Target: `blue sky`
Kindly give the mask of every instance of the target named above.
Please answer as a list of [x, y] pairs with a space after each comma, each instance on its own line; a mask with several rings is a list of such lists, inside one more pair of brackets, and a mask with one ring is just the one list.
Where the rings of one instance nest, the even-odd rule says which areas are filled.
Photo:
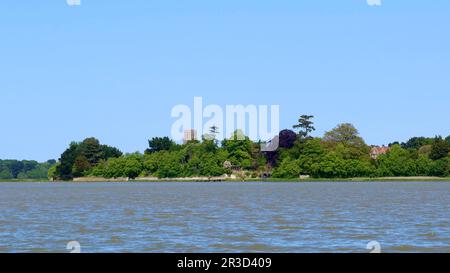
[[395, 140], [403, 141], [412, 136], [450, 135], [450, 0], [421, 1], [383, 0], [381, 7], [371, 7], [363, 0], [332, 1], [322, 0], [307, 1], [293, 0], [270, 1], [258, 0], [166, 0], [162, 1], [142, 0], [125, 1], [83, 0], [81, 6], [69, 7], [64, 0], [43, 0], [39, 1], [5, 0], [0, 3], [0, 115], [1, 119], [0, 158], [32, 159], [45, 160], [58, 157], [71, 141], [93, 136], [126, 152], [141, 151], [146, 148], [148, 137], [169, 135], [174, 120], [170, 115], [171, 108], [178, 104], [193, 105], [193, 96], [202, 96], [205, 104], [280, 104], [282, 127], [291, 127], [301, 113], [316, 115], [317, 136], [341, 122], [352, 122], [369, 144], [386, 144]]

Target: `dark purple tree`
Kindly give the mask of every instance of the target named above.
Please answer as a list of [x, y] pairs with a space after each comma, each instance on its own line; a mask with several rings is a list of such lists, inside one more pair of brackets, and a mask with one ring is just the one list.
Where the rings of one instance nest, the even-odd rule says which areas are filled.
[[286, 129], [287, 130], [282, 130], [279, 135], [279, 145], [281, 148], [285, 148], [289, 149], [293, 147], [295, 142], [297, 138], [297, 134], [294, 131]]

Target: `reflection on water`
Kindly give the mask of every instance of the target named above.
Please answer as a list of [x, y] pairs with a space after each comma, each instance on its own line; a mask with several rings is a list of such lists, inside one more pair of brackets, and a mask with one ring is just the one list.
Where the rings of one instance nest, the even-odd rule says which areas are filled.
[[9, 183], [0, 183], [0, 252], [66, 252], [66, 244], [70, 241], [79, 241], [84, 252], [367, 252], [366, 246], [369, 241], [379, 241], [384, 252], [450, 252], [450, 183], [422, 183], [385, 182], [381, 183], [169, 183]]

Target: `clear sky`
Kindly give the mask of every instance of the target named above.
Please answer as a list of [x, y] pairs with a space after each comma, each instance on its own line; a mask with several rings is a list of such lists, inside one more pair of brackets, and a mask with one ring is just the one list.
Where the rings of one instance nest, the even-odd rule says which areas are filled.
[[404, 141], [413, 136], [450, 135], [450, 0], [382, 0], [382, 5], [377, 7], [367, 5], [366, 0], [271, 0], [122, 0], [81, 0], [81, 6], [69, 7], [64, 0], [3, 0], [0, 4], [0, 158], [45, 160], [58, 157], [71, 141], [95, 135], [103, 143], [119, 147], [123, 152], [144, 151], [149, 137], [169, 135], [174, 120], [170, 115], [171, 108], [178, 104], [193, 105], [193, 96], [203, 96], [205, 104], [280, 104], [281, 127], [291, 127], [301, 113], [316, 115], [316, 136], [342, 122], [352, 122], [369, 144], [386, 144], [395, 140]]

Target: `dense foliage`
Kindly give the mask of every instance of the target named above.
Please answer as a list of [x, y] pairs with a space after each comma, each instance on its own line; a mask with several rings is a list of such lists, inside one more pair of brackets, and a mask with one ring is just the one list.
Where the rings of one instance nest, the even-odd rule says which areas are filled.
[[72, 142], [67, 150], [62, 154], [58, 164], [54, 168], [50, 170], [49, 177], [56, 179], [70, 180], [70, 179], [87, 175], [99, 164], [111, 158], [118, 158], [122, 156], [122, 152], [116, 148], [105, 145], [101, 145], [97, 139], [93, 138], [88, 138], [81, 142]]
[[313, 116], [303, 115], [294, 127], [298, 132], [287, 130], [281, 131], [278, 137], [280, 147], [274, 152], [261, 152], [261, 143], [255, 143], [238, 131], [230, 138], [219, 142], [214, 137], [217, 127], [211, 129], [212, 134], [203, 137], [202, 141], [192, 141], [182, 145], [176, 143], [167, 137], [156, 137], [148, 141], [149, 147], [144, 154], [136, 153], [123, 155], [118, 149], [100, 144], [98, 140], [89, 138], [80, 143], [71, 143], [68, 149], [62, 154], [59, 163], [49, 171], [49, 177], [68, 179], [81, 176], [95, 176], [109, 178], [130, 177], [128, 178], [145, 177], [172, 178], [181, 177], [213, 177], [233, 174], [237, 177], [267, 177], [291, 179], [306, 176], [317, 178], [385, 177], [397, 176], [449, 176], [450, 166], [450, 136], [445, 139], [439, 136], [433, 138], [415, 137], [404, 143], [392, 143], [387, 151], [375, 156], [371, 155], [372, 146], [367, 145], [353, 124], [343, 123], [325, 133], [322, 138], [309, 136], [315, 129], [312, 122]]
[[47, 174], [50, 168], [56, 164], [56, 160], [49, 160], [43, 163], [39, 163], [36, 161], [24, 160], [20, 161], [16, 160], [0, 160], [0, 179], [47, 179]]

